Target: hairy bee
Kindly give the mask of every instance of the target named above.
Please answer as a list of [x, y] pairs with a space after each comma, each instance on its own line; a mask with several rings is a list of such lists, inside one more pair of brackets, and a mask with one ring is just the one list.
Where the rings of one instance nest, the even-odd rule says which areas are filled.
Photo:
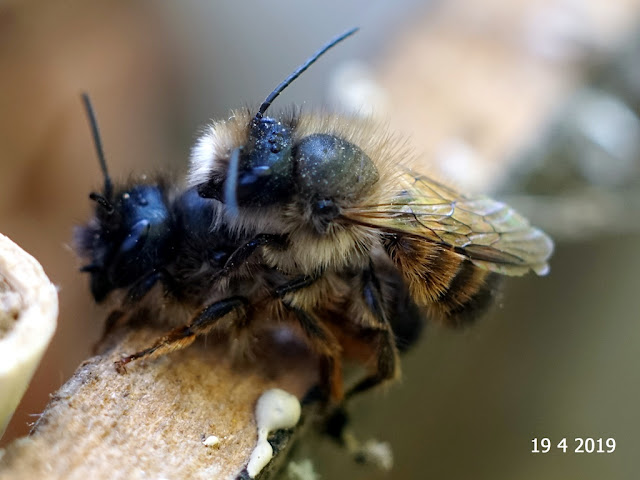
[[[377, 294], [384, 296], [385, 316], [407, 319], [397, 326], [396, 344], [402, 350], [415, 341], [422, 327], [421, 314], [413, 303], [398, 273], [383, 256], [371, 261], [379, 264], [380, 280], [361, 269], [340, 272], [340, 277], [327, 275], [322, 281], [325, 291], [323, 301], [307, 312], [285, 298], [289, 293], [306, 288], [309, 278], [296, 272], [292, 275], [267, 265], [259, 252], [262, 245], [287, 249], [286, 238], [270, 234], [248, 235], [221, 222], [211, 223], [222, 216], [218, 210], [226, 208], [222, 203], [203, 198], [195, 190], [162, 178], [145, 179], [114, 186], [108, 171], [95, 116], [89, 98], [85, 93], [83, 100], [89, 119], [104, 181], [101, 193], [91, 192], [90, 197], [95, 203], [95, 214], [88, 224], [76, 229], [75, 242], [79, 254], [90, 261], [81, 270], [90, 274], [90, 287], [95, 300], [100, 303], [113, 294], [119, 295], [120, 304], [107, 318], [106, 332], [118, 321], [137, 320], [144, 314], [144, 321], [180, 325], [147, 349], [125, 357], [115, 364], [119, 371], [124, 371], [125, 365], [138, 358], [161, 355], [187, 346], [198, 336], [215, 329], [227, 332], [230, 337], [243, 336], [258, 323], [298, 323], [321, 359], [322, 387], [331, 398], [341, 399], [341, 353], [361, 351], [357, 339], [363, 335], [363, 329], [343, 327], [347, 323], [344, 312], [366, 309], [359, 301], [359, 293], [375, 280]], [[309, 63], [320, 57], [319, 52]]]
[[397, 355], [391, 323], [377, 276], [381, 257], [386, 257], [400, 274], [413, 302], [431, 319], [450, 325], [461, 325], [478, 316], [488, 307], [500, 275], [521, 275], [531, 270], [542, 276], [547, 273], [554, 242], [507, 205], [483, 196], [468, 196], [412, 170], [409, 155], [393, 137], [373, 121], [334, 115], [285, 113], [271, 117], [264, 116], [272, 101], [305, 68], [305, 64], [274, 90], [256, 112], [235, 111], [228, 120], [212, 123], [192, 151], [189, 185], [203, 197], [224, 203], [214, 220], [238, 235], [260, 238], [266, 234], [278, 239], [278, 244], [261, 243], [259, 256], [269, 268], [306, 279], [300, 288], [290, 291], [283, 299], [305, 315], [312, 314], [332, 303], [326, 285], [358, 272], [360, 291], [350, 301], [359, 308], [349, 310], [346, 321], [373, 333], [367, 339], [376, 351], [377, 363], [373, 373], [355, 386], [351, 393], [363, 391], [398, 374]]
[[165, 299], [183, 312], [184, 323], [148, 348], [123, 358], [116, 366], [121, 370], [132, 360], [184, 348], [198, 336], [218, 327], [237, 334], [264, 320], [295, 323], [321, 358], [322, 384], [331, 400], [342, 399], [341, 359], [350, 353], [364, 361], [373, 355], [372, 373], [350, 389], [348, 395], [361, 392], [398, 375], [398, 349], [412, 342], [420, 331], [422, 315], [456, 326], [478, 315], [488, 306], [499, 274], [520, 275], [530, 270], [544, 275], [553, 246], [549, 238], [504, 204], [482, 197], [468, 197], [412, 171], [407, 165], [410, 157], [384, 129], [369, 121], [338, 116], [291, 113], [272, 117], [264, 116], [274, 99], [329, 48], [355, 32], [356, 28], [329, 42], [276, 88], [255, 113], [237, 111], [227, 120], [212, 124], [193, 148], [187, 188], [175, 190], [162, 183], [135, 184], [114, 189], [109, 178], [94, 122], [94, 134], [105, 179], [103, 193], [90, 195], [96, 203], [95, 218], [77, 234], [80, 253], [91, 260], [84, 270], [90, 273], [92, 292], [98, 302], [112, 291], [124, 292], [123, 306], [111, 316], [119, 317], [132, 305], [154, 307], [149, 292], [161, 283]]

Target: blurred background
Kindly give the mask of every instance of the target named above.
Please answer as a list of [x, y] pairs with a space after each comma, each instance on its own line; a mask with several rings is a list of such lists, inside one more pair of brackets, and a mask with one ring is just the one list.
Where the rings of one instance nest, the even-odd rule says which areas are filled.
[[[37, 258], [60, 291], [61, 308], [58, 331], [0, 446], [26, 433], [52, 393], [73, 373], [100, 335], [105, 312], [94, 305], [70, 243], [73, 227], [90, 218], [89, 190], [100, 189], [101, 178], [79, 93], [89, 91], [96, 109], [110, 170], [114, 179], [166, 169], [184, 176], [190, 147], [210, 118], [224, 118], [232, 107], [257, 106], [275, 85], [328, 39], [355, 25], [362, 31], [327, 55], [278, 99], [276, 109], [294, 104], [376, 116], [406, 139], [424, 162], [423, 170], [446, 179], [466, 190], [487, 192], [514, 205], [555, 238], [557, 247], [548, 278], [509, 279], [498, 305], [490, 315], [462, 333], [428, 328], [424, 340], [405, 356], [403, 381], [382, 392], [357, 400], [352, 408], [356, 433], [391, 443], [396, 463], [390, 474], [357, 465], [327, 440], [316, 439], [298, 448], [298, 459], [310, 457], [321, 478], [377, 479], [468, 478], [484, 479], [637, 478], [640, 414], [640, 301], [638, 294], [640, 223], [640, 2], [636, 0], [479, 0], [367, 2], [333, 0], [309, 4], [294, 1], [246, 2], [25, 0], [1, 3], [0, 17], [0, 230]], [[573, 454], [574, 437], [616, 438], [615, 454]], [[531, 454], [533, 438], [550, 437], [553, 447], [548, 454]], [[554, 447], [564, 436], [570, 449], [564, 454]]]

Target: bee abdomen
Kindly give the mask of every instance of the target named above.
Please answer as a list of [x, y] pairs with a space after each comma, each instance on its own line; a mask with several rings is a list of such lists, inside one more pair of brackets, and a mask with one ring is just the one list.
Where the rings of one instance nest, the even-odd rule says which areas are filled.
[[387, 251], [398, 269], [402, 272], [413, 299], [421, 307], [426, 309], [430, 318], [450, 326], [461, 326], [468, 323], [485, 312], [490, 305], [498, 286], [500, 275], [480, 268], [449, 247], [408, 237], [399, 237], [386, 245]]
[[500, 276], [496, 273], [481, 269], [465, 258], [461, 263], [457, 273], [452, 278], [447, 289], [429, 306], [429, 310], [444, 323], [449, 326], [456, 327], [464, 326], [484, 314], [491, 305], [497, 291], [500, 281]]

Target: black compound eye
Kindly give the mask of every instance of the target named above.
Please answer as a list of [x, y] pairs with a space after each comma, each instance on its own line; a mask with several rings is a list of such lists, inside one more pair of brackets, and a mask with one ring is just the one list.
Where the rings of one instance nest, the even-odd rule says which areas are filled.
[[357, 145], [333, 135], [321, 134], [312, 134], [300, 140], [295, 147], [294, 153], [297, 169], [297, 184], [299, 192], [304, 196], [311, 198], [355, 199], [364, 194], [378, 181], [379, 175], [377, 169], [371, 160]]

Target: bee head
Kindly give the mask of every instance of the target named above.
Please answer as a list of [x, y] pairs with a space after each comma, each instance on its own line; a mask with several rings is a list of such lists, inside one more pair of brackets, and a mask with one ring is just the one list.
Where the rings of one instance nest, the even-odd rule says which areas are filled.
[[[311, 209], [310, 217], [317, 230], [323, 231], [329, 221], [340, 214], [339, 199], [355, 196], [378, 180], [378, 173], [372, 162], [359, 147], [334, 135], [324, 134], [313, 134], [294, 142], [293, 135], [295, 121], [280, 121], [264, 115], [276, 97], [326, 51], [358, 30], [352, 29], [329, 42], [297, 69], [270, 93], [249, 123], [246, 144], [232, 149], [225, 172], [208, 172], [206, 180], [196, 185], [201, 197], [216, 199], [225, 203], [230, 211], [235, 213], [238, 207], [265, 206], [289, 200], [293, 195], [299, 195]], [[203, 156], [211, 155], [209, 149], [204, 145], [213, 138], [201, 140], [202, 145], [197, 148], [195, 164]]]
[[91, 291], [96, 301], [101, 301], [113, 290], [131, 285], [152, 271], [160, 265], [170, 249], [171, 217], [162, 185], [140, 184], [120, 189], [115, 193], [107, 168], [94, 113], [87, 95], [83, 94], [82, 98], [89, 117], [98, 156], [104, 178], [104, 185], [102, 193], [92, 192], [89, 197], [96, 203], [94, 216], [87, 225], [75, 229], [75, 244], [81, 256], [89, 259], [90, 263], [80, 269], [90, 274]]
[[216, 198], [226, 203], [229, 208], [233, 210], [239, 206], [267, 206], [290, 196], [293, 187], [292, 136], [292, 128], [270, 117], [260, 116], [253, 117], [249, 126], [248, 140], [245, 146], [234, 149], [231, 154], [225, 178], [207, 182], [198, 188], [200, 195], [207, 198]]

